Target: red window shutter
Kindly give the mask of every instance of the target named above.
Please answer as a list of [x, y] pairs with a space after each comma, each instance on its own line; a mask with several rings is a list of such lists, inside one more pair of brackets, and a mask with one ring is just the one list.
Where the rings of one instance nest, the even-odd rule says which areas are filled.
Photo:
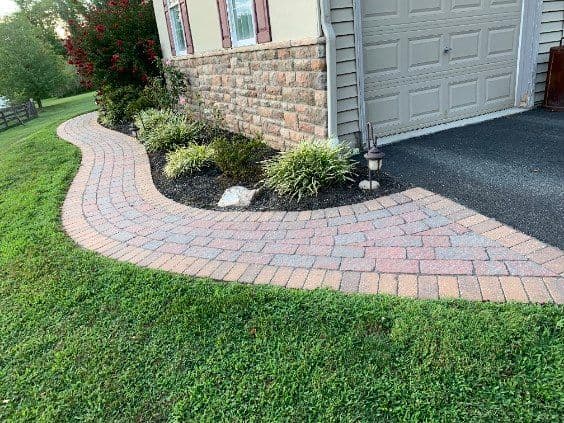
[[257, 27], [257, 43], [267, 43], [272, 41], [270, 21], [270, 17], [268, 4], [268, 0], [255, 0], [255, 15]]
[[167, 28], [168, 29], [169, 43], [171, 47], [172, 55], [175, 56], [176, 54], [175, 45], [173, 35], [171, 22], [169, 9], [168, 6], [168, 2], [167, 0], [163, 0], [163, 5]]
[[185, 40], [188, 54], [194, 54], [194, 48], [193, 41], [191, 33], [190, 23], [188, 15], [186, 0], [180, 0], [179, 3], [182, 21], [183, 21], [183, 24], [185, 36]]
[[219, 13], [221, 31], [222, 39], [222, 44], [224, 48], [228, 48], [232, 47], [231, 35], [230, 30], [227, 5], [227, 0], [217, 0], [218, 11]]

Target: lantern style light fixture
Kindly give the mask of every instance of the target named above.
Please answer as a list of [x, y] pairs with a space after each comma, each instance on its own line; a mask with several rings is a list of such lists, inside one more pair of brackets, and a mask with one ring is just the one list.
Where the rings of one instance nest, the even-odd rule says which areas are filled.
[[138, 139], [138, 137], [139, 129], [135, 123], [132, 123], [129, 128], [129, 131], [131, 135], [137, 139]]
[[374, 129], [372, 123], [369, 122], [367, 125], [367, 142], [369, 150], [365, 156], [364, 156], [368, 163], [369, 182], [369, 186], [370, 190], [373, 190], [373, 172], [379, 173], [381, 170], [383, 162], [385, 155], [377, 146], [378, 138], [374, 134]]

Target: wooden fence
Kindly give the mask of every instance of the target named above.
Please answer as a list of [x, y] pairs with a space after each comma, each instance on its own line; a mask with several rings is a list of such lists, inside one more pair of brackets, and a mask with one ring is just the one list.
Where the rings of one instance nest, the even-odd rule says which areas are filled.
[[24, 122], [28, 121], [38, 116], [38, 113], [35, 104], [31, 99], [28, 102], [21, 104], [2, 109], [0, 109], [0, 131], [16, 125], [24, 124]]

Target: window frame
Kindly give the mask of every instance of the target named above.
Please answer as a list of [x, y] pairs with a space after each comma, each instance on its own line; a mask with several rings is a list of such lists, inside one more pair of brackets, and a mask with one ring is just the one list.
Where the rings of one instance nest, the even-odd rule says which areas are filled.
[[[174, 43], [175, 51], [175, 56], [184, 56], [188, 54], [188, 45], [186, 37], [185, 24], [183, 21], [180, 0], [167, 0], [168, 9], [169, 13], [169, 18], [172, 31], [173, 40], [171, 41]], [[184, 49], [180, 49], [178, 37], [178, 32], [175, 24], [179, 24], [179, 29], [182, 36], [182, 40], [184, 44]], [[174, 8], [177, 8], [178, 12], [178, 18], [176, 23], [175, 21], [173, 11]]]
[[226, 0], [228, 20], [229, 24], [231, 39], [231, 43], [233, 48], [249, 46], [258, 45], [257, 34], [257, 27], [256, 6], [254, 0], [250, 0], [251, 6], [251, 12], [253, 27], [253, 37], [243, 40], [239, 40], [237, 35], [235, 21], [234, 22], [233, 10], [236, 0]]

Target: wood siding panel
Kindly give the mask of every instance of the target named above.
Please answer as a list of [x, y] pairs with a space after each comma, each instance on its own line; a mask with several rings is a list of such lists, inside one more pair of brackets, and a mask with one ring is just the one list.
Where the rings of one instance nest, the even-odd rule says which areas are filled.
[[543, 11], [541, 19], [541, 33], [539, 39], [539, 51], [535, 89], [535, 101], [538, 105], [543, 102], [547, 76], [547, 71], [549, 54], [548, 53], [551, 47], [560, 45], [561, 40], [564, 35], [564, 0], [543, 0]]
[[343, 141], [347, 140], [352, 141], [355, 139], [355, 134], [360, 131], [359, 120], [358, 93], [357, 62], [355, 47], [354, 14], [353, 0], [331, 0], [331, 13], [332, 21], [337, 37], [336, 43], [337, 47], [337, 82], [338, 90], [337, 94], [338, 124], [338, 135]]

